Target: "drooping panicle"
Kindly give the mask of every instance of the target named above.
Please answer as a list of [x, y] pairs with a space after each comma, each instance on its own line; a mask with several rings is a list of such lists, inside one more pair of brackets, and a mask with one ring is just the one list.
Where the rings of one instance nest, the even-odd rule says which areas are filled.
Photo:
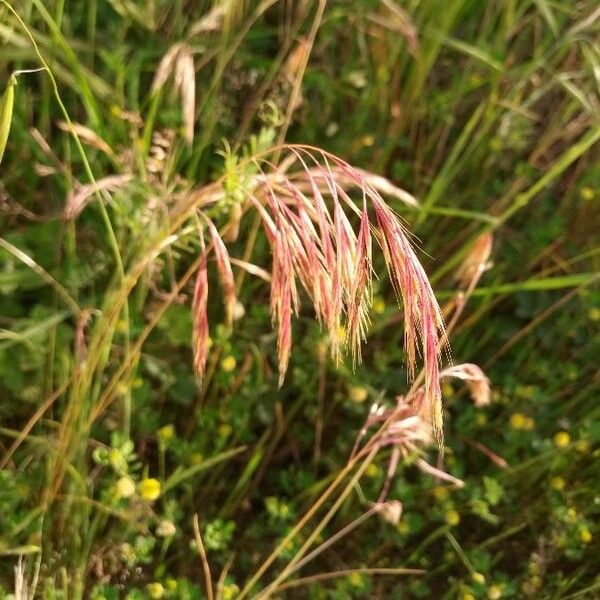
[[[424, 367], [423, 401], [415, 404], [432, 426], [439, 440], [441, 429], [441, 397], [439, 384], [441, 339], [444, 334], [442, 316], [428, 279], [413, 248], [408, 234], [396, 214], [386, 203], [379, 192], [389, 193], [410, 206], [418, 203], [412, 196], [381, 177], [353, 167], [344, 161], [324, 151], [306, 146], [290, 145], [279, 149], [281, 160], [277, 168], [266, 159], [251, 159], [258, 173], [246, 191], [247, 206], [257, 209], [272, 252], [272, 268], [270, 302], [272, 321], [277, 330], [279, 381], [281, 386], [288, 366], [292, 341], [292, 315], [299, 310], [298, 284], [304, 289], [314, 308], [316, 317], [328, 334], [333, 358], [339, 359], [343, 341], [349, 347], [354, 361], [359, 361], [361, 343], [366, 339], [372, 302], [373, 238], [381, 247], [395, 292], [404, 310], [404, 334], [408, 376], [414, 378], [417, 353], [421, 356]], [[218, 268], [228, 307], [235, 301], [229, 255], [215, 227], [209, 225]], [[356, 204], [352, 191], [360, 193], [363, 202]]]

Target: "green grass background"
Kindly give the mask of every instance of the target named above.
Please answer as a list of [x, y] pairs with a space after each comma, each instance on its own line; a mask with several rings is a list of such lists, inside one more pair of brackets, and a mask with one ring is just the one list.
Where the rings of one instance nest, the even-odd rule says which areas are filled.
[[[14, 592], [14, 567], [23, 555], [27, 580], [37, 577], [37, 595], [46, 598], [205, 598], [206, 590], [191, 519], [197, 512], [208, 561], [221, 598], [236, 598], [279, 541], [340, 473], [373, 401], [389, 403], [407, 389], [401, 328], [391, 286], [383, 276], [376, 283], [376, 312], [360, 368], [332, 364], [323, 354], [323, 335], [307, 307], [294, 325], [294, 347], [285, 386], [277, 390], [275, 345], [268, 312], [268, 285], [247, 275], [239, 297], [246, 312], [230, 332], [221, 326], [221, 305], [211, 305], [210, 385], [200, 392], [192, 369], [190, 283], [169, 295], [199, 254], [194, 219], [182, 223], [179, 240], [136, 272], [169, 227], [169, 211], [192, 186], [206, 185], [224, 175], [233, 192], [247, 174], [236, 159], [284, 140], [321, 146], [353, 164], [386, 176], [421, 200], [419, 210], [391, 201], [418, 240], [421, 258], [441, 304], [455, 297], [455, 272], [477, 236], [489, 230], [495, 239], [489, 265], [450, 340], [453, 361], [478, 363], [493, 382], [492, 404], [476, 409], [462, 385], [444, 385], [446, 469], [467, 483], [460, 491], [441, 484], [406, 462], [395, 477], [390, 496], [403, 502], [403, 515], [397, 526], [373, 516], [289, 579], [310, 578], [273, 594], [281, 598], [600, 598], [599, 459], [600, 251], [600, 15], [596, 2], [561, 0], [251, 1], [230, 3], [213, 28], [205, 16], [220, 3], [179, 0], [17, 0], [0, 4], [0, 85], [7, 87], [12, 72], [46, 66], [47, 71], [19, 74], [6, 151], [0, 167], [0, 448], [5, 458], [0, 483], [0, 598]], [[181, 103], [171, 80], [155, 95], [149, 88], [161, 60], [173, 44], [184, 41], [193, 55], [196, 73], [195, 138], [191, 147], [184, 142]], [[318, 537], [321, 542], [367, 511], [384, 481], [388, 455], [382, 450]], [[113, 174], [131, 177], [106, 203], [93, 198], [77, 219], [62, 218], [68, 196], [81, 184]], [[247, 596], [269, 584], [307, 538], [318, 519], [295, 536]], [[229, 252], [241, 258], [254, 226], [248, 217]], [[250, 260], [268, 268], [269, 247], [259, 234]], [[95, 139], [80, 133], [81, 145], [59, 123], [70, 120], [94, 131]], [[420, 575], [373, 573], [369, 569], [421, 568]], [[118, 496], [125, 476], [137, 486], [133, 497]], [[160, 497], [151, 500], [148, 479], [160, 481]], [[221, 226], [230, 216], [226, 206], [212, 215]], [[305, 71], [298, 67], [303, 48], [310, 48]], [[319, 581], [315, 574], [340, 571], [341, 576]], [[478, 444], [507, 461], [503, 469]]]

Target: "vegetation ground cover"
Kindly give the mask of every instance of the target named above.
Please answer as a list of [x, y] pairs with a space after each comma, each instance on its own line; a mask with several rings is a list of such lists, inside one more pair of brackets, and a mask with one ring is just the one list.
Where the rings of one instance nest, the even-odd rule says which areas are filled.
[[[599, 598], [599, 345], [600, 13], [592, 1], [364, 0], [278, 1], [90, 0], [83, 5], [62, 0], [0, 0], [0, 80], [4, 93], [0, 118], [2, 236], [0, 242], [0, 597], [99, 598], [581, 598]], [[378, 501], [397, 442], [377, 445], [368, 435], [360, 440], [374, 450], [348, 462], [373, 404], [389, 409], [409, 391], [403, 308], [398, 306], [384, 251], [373, 251], [373, 309], [360, 364], [330, 358], [331, 345], [352, 335], [352, 328], [322, 326], [305, 292], [290, 332], [293, 341], [285, 379], [280, 387], [282, 329], [272, 325], [273, 243], [245, 202], [269, 176], [273, 191], [284, 187], [280, 169], [301, 144], [317, 156], [321, 179], [292, 169], [288, 179], [300, 193], [312, 194], [311, 183], [330, 183], [322, 149], [353, 166], [401, 217], [446, 318], [451, 350], [443, 365], [476, 364], [491, 381], [490, 403], [473, 402], [471, 372], [440, 379], [444, 410], [443, 459], [434, 441], [403, 453], [382, 506]], [[215, 223], [231, 257], [234, 295], [214, 257], [207, 264], [209, 342], [202, 382], [198, 382], [198, 270], [211, 236], [204, 217]], [[342, 167], [330, 176], [344, 188], [349, 171]], [[360, 208], [361, 190], [355, 184], [347, 193]], [[455, 479], [422, 471], [424, 461]], [[358, 231], [359, 221], [348, 209], [348, 223]]]

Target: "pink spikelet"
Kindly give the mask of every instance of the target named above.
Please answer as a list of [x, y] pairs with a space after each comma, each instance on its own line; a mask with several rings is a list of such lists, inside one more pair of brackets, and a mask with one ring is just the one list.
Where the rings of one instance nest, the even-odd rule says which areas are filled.
[[350, 287], [352, 291], [348, 308], [348, 337], [354, 363], [360, 362], [361, 356], [361, 344], [365, 340], [369, 321], [369, 307], [372, 301], [372, 245], [369, 218], [365, 202], [361, 216], [357, 246], [357, 252], [353, 277]]
[[413, 377], [414, 372], [416, 340], [420, 339], [421, 349], [425, 370], [425, 396], [423, 404], [424, 417], [432, 424], [436, 437], [441, 438], [442, 421], [441, 392], [439, 382], [439, 372], [440, 366], [439, 353], [440, 349], [439, 332], [443, 330], [443, 321], [440, 310], [427, 277], [413, 250], [400, 222], [391, 209], [380, 199], [375, 199], [375, 212], [381, 234], [380, 238], [389, 272], [398, 296], [404, 307], [404, 321], [405, 343], [409, 378]]
[[289, 247], [285, 238], [285, 234], [280, 228], [276, 234], [273, 252], [273, 261], [271, 295], [271, 312], [274, 323], [277, 327], [278, 339], [279, 387], [283, 384], [289, 361], [292, 341], [292, 327], [291, 323], [293, 307], [297, 302], [292, 261]]
[[192, 305], [193, 333], [194, 368], [199, 381], [202, 382], [205, 369], [209, 346], [209, 330], [207, 310], [208, 304], [208, 286], [207, 263], [206, 251], [203, 246], [195, 283]]
[[236, 297], [235, 282], [228, 252], [222, 239], [217, 229], [211, 220], [207, 219], [208, 228], [211, 236], [212, 244], [214, 250], [217, 268], [220, 281], [224, 293], [225, 313], [225, 319], [227, 326], [231, 327], [233, 320], [233, 314], [236, 301]]

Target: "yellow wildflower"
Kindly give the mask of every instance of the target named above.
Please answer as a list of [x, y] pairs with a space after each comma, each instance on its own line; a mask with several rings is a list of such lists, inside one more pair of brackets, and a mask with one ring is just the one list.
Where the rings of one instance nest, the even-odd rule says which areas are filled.
[[581, 541], [585, 544], [587, 544], [591, 542], [593, 537], [591, 533], [587, 527], [585, 527], [580, 530], [579, 535]]
[[526, 431], [530, 431], [534, 429], [535, 427], [535, 420], [531, 417], [527, 416], [524, 423], [523, 428]]
[[230, 355], [227, 355], [221, 362], [221, 366], [222, 370], [226, 372], [230, 372], [234, 370], [237, 366], [237, 362], [234, 356]]
[[404, 535], [409, 533], [410, 531], [410, 526], [408, 522], [404, 519], [398, 523], [398, 524], [396, 528], [399, 533]]
[[487, 592], [487, 596], [489, 600], [498, 600], [502, 597], [503, 593], [502, 588], [500, 585], [493, 585], [488, 588]]
[[554, 435], [553, 440], [554, 444], [558, 449], [562, 449], [568, 446], [571, 440], [570, 436], [567, 432], [563, 431], [559, 431]]
[[385, 306], [385, 301], [380, 297], [376, 297], [373, 302], [373, 309], [376, 314], [382, 314], [385, 312], [386, 304]]
[[361, 403], [365, 401], [368, 397], [369, 393], [366, 387], [360, 386], [350, 386], [348, 389], [349, 396], [352, 401], [356, 403]]
[[518, 430], [523, 430], [525, 426], [527, 418], [524, 414], [520, 413], [514, 413], [510, 416], [509, 423], [511, 428]]
[[374, 136], [370, 135], [367, 135], [363, 136], [362, 141], [363, 146], [368, 147], [374, 146], [375, 140]]
[[239, 593], [239, 587], [235, 584], [231, 583], [229, 584], [225, 584], [222, 589], [222, 600], [233, 600]]
[[115, 487], [118, 498], [128, 498], [132, 497], [135, 493], [135, 484], [133, 480], [129, 477], [123, 475], [116, 483]]
[[218, 430], [219, 437], [226, 438], [231, 434], [232, 430], [232, 426], [226, 423], [222, 423], [224, 424], [219, 425]]
[[161, 483], [157, 479], [151, 478], [145, 478], [139, 483], [138, 488], [138, 492], [141, 497], [146, 500], [150, 501], [154, 501], [160, 496], [161, 492]]
[[154, 583], [147, 584], [146, 589], [149, 595], [152, 600], [156, 600], [161, 599], [164, 595], [164, 590], [163, 585], [157, 582], [152, 582]]
[[175, 430], [174, 425], [170, 424], [162, 427], [158, 430], [158, 435], [159, 439], [163, 442], [167, 442], [173, 438], [175, 434]]
[[380, 469], [376, 464], [372, 463], [366, 468], [365, 473], [365, 475], [368, 477], [374, 478], [380, 475]]
[[455, 510], [449, 510], [445, 513], [444, 518], [447, 524], [451, 526], [455, 526], [459, 524], [461, 519], [460, 514]]
[[443, 486], [439, 486], [433, 489], [433, 494], [436, 500], [440, 501], [441, 502], [447, 499], [449, 495], [449, 492], [447, 487]]

